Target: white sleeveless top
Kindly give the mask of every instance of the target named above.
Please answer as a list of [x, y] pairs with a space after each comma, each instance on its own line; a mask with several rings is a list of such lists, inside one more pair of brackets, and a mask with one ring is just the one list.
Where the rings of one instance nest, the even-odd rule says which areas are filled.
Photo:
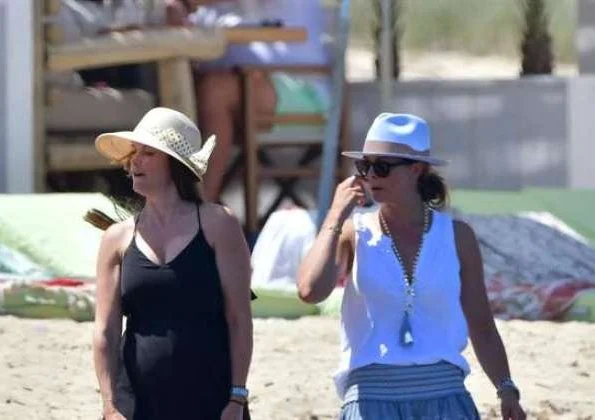
[[405, 288], [402, 269], [391, 247], [391, 239], [382, 233], [378, 218], [378, 206], [373, 211], [357, 209], [352, 216], [355, 229], [355, 253], [351, 280], [345, 286], [341, 312], [341, 356], [339, 369], [334, 378], [339, 396], [344, 397], [345, 379], [351, 370], [374, 363], [396, 365], [432, 364], [442, 361], [449, 362], [461, 368], [465, 374], [469, 373], [469, 365], [461, 354], [468, 342], [468, 331], [460, 300], [460, 266], [455, 243], [453, 220], [448, 214], [433, 211], [432, 224], [425, 236], [415, 275], [415, 294], [410, 320], [414, 343], [407, 348], [399, 344], [399, 333], [404, 314]]

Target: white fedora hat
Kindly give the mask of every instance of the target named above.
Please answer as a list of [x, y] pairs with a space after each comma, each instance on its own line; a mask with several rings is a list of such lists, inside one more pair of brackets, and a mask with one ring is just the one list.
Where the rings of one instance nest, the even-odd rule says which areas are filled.
[[449, 162], [431, 156], [431, 147], [430, 130], [426, 121], [419, 117], [409, 114], [382, 113], [376, 117], [368, 131], [362, 151], [346, 151], [341, 154], [349, 158], [361, 159], [367, 156], [380, 156], [401, 158], [419, 161], [438, 166], [444, 166]]
[[186, 115], [172, 109], [161, 107], [150, 109], [132, 131], [126, 131], [100, 134], [95, 141], [96, 149], [104, 156], [114, 161], [121, 161], [130, 156], [134, 150], [133, 143], [149, 146], [171, 156], [179, 161], [187, 167], [201, 180], [206, 172], [209, 158], [216, 144], [216, 137], [212, 134], [203, 145], [200, 130]]

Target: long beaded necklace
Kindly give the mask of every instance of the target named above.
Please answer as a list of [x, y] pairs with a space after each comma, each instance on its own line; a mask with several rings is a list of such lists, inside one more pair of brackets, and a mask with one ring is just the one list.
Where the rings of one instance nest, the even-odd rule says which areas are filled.
[[411, 273], [407, 273], [405, 265], [396, 245], [396, 241], [391, 234], [386, 221], [381, 211], [379, 213], [380, 224], [384, 234], [391, 238], [391, 247], [396, 258], [401, 266], [403, 273], [403, 279], [405, 287], [405, 304], [404, 315], [399, 334], [400, 344], [405, 347], [409, 347], [414, 343], [414, 339], [410, 321], [410, 317], [413, 309], [413, 302], [415, 295], [415, 275], [417, 266], [423, 245], [425, 237], [429, 224], [429, 216], [430, 212], [428, 206], [424, 204], [424, 218], [422, 234], [419, 246], [413, 261]]

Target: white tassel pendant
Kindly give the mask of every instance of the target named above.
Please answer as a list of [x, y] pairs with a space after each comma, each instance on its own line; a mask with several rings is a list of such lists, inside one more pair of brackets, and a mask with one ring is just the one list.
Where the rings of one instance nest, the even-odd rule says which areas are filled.
[[414, 341], [408, 312], [405, 312], [402, 324], [400, 330], [400, 342], [401, 346], [406, 347], [413, 345]]

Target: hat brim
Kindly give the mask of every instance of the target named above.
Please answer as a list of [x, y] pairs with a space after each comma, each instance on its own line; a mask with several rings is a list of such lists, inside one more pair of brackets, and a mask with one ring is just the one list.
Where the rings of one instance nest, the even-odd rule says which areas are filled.
[[[102, 155], [108, 159], [119, 163], [129, 156], [134, 150], [133, 143], [145, 145], [160, 151], [174, 158], [183, 164], [200, 180], [202, 180], [202, 176], [197, 169], [183, 158], [175, 153], [160, 142], [153, 134], [139, 130], [133, 131], [125, 131], [110, 133], [105, 133], [98, 136], [95, 141], [96, 150]], [[213, 135], [206, 140], [208, 141], [215, 136]]]
[[345, 151], [347, 152], [342, 152], [342, 156], [353, 159], [362, 159], [367, 156], [382, 157], [391, 157], [400, 158], [418, 161], [427, 163], [433, 166], [446, 166], [449, 162], [446, 160], [425, 156], [414, 155], [405, 153], [394, 153], [372, 152], [350, 151]]

